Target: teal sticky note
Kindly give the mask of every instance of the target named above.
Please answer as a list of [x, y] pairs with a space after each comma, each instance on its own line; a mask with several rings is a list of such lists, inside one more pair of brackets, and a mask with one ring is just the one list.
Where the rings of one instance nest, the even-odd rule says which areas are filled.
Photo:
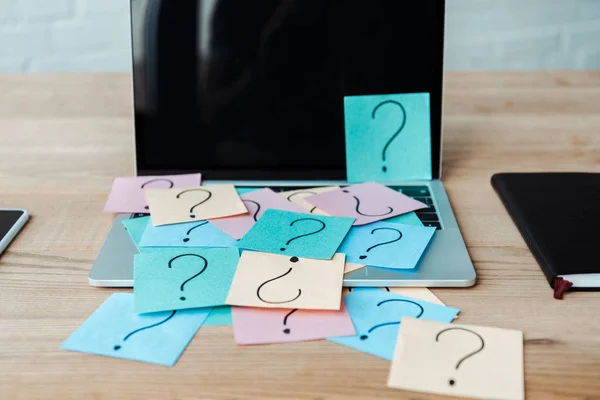
[[218, 307], [213, 307], [211, 312], [208, 317], [204, 322], [203, 326], [228, 326], [232, 325], [232, 321], [231, 306], [220, 306]]
[[208, 221], [197, 221], [193, 222], [183, 223], [158, 226], [154, 226], [148, 222], [138, 247], [142, 248], [161, 247], [233, 247], [237, 245], [237, 241], [233, 238], [213, 225]]
[[183, 250], [176, 250], [142, 253], [134, 256], [134, 310], [138, 313], [156, 312], [160, 311], [219, 306], [224, 305], [239, 259], [239, 249], [233, 248], [191, 248]]
[[237, 191], [238, 195], [242, 195], [248, 193], [261, 189], [262, 188], [246, 187], [236, 187], [236, 193]]
[[403, 94], [348, 96], [344, 97], [344, 109], [346, 144], [347, 178], [349, 182], [359, 182], [374, 181], [383, 183], [406, 180], [428, 180], [432, 179], [430, 107], [429, 93], [413, 93]]
[[356, 288], [344, 297], [344, 301], [358, 335], [332, 338], [327, 340], [370, 354], [392, 361], [402, 317], [410, 317], [433, 321], [449, 323], [453, 321], [460, 310], [454, 308], [438, 305], [421, 300], [403, 296], [375, 288]]
[[316, 259], [331, 259], [352, 225], [354, 218], [322, 216], [313, 214], [309, 215], [300, 213], [271, 209], [267, 209], [263, 215], [238, 243], [239, 249], [260, 251], [270, 253]]
[[137, 247], [139, 248], [139, 244], [146, 228], [150, 220], [149, 215], [144, 217], [134, 218], [123, 220], [122, 222], [131, 238]]
[[411, 212], [397, 216], [384, 220], [386, 222], [396, 223], [401, 224], [415, 226], [423, 226], [422, 222], [421, 221], [418, 217], [415, 212]]
[[61, 345], [62, 349], [163, 365], [168, 366], [173, 366], [203, 323], [210, 312], [211, 308], [175, 311], [169, 311], [158, 313], [140, 315], [133, 313], [133, 295], [128, 293], [114, 293]]

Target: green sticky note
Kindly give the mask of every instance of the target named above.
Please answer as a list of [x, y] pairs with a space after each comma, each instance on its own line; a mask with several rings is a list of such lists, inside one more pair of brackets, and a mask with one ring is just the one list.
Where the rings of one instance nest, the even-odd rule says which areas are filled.
[[423, 226], [422, 222], [421, 221], [418, 217], [415, 212], [411, 212], [397, 216], [384, 220], [386, 222], [415, 226]]
[[137, 247], [139, 248], [139, 243], [143, 235], [147, 225], [150, 220], [149, 216], [134, 218], [121, 221], [128, 233]]
[[141, 253], [134, 256], [134, 312], [143, 313], [183, 309], [219, 306], [224, 305], [239, 259], [238, 248], [192, 248], [155, 252]]
[[349, 182], [359, 182], [374, 181], [383, 183], [407, 180], [428, 180], [432, 178], [430, 107], [429, 93], [413, 93], [403, 94], [348, 96], [344, 97], [344, 109], [346, 145], [347, 178]]
[[214, 307], [209, 315], [203, 324], [203, 326], [227, 326], [232, 325], [232, 321], [231, 308], [230, 306], [222, 306], [218, 307]]

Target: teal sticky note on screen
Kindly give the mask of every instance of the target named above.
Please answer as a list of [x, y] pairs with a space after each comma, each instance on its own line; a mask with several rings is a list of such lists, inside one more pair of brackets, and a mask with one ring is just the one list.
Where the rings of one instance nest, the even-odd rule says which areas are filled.
[[431, 146], [430, 102], [428, 93], [349, 96], [344, 97], [344, 109], [346, 144], [347, 176], [348, 182], [357, 182], [374, 181], [383, 183], [406, 180], [427, 180], [432, 179]]
[[356, 288], [343, 298], [357, 334], [353, 336], [331, 338], [327, 340], [367, 353], [389, 360], [392, 360], [401, 323], [403, 316], [448, 323], [452, 322], [458, 313], [458, 309], [439, 305], [416, 299], [403, 296], [375, 288]]
[[259, 251], [277, 254], [317, 259], [331, 259], [354, 222], [354, 218], [321, 216], [312, 214], [305, 214], [272, 209], [267, 209], [262, 216], [238, 243], [239, 249]]
[[159, 313], [140, 315], [133, 312], [133, 295], [128, 293], [114, 293], [61, 345], [62, 349], [119, 358], [170, 366], [174, 365], [206, 318], [211, 310], [211, 308], [176, 311], [167, 311]]
[[205, 321], [203, 326], [228, 326], [232, 325], [232, 321], [231, 306], [220, 306], [218, 307], [213, 307], [208, 317]]
[[225, 305], [225, 301], [239, 260], [239, 252], [237, 248], [190, 248], [167, 251], [143, 253], [134, 256], [134, 309], [136, 313], [145, 313], [169, 310], [209, 307]]
[[415, 226], [423, 226], [423, 224], [416, 214], [415, 212], [412, 212], [408, 213], [397, 216], [384, 220], [386, 222], [396, 223], [401, 224]]

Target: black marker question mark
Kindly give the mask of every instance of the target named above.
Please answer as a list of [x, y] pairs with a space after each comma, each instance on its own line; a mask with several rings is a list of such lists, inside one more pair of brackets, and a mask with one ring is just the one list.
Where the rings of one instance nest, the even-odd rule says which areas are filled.
[[[384, 163], [386, 160], [386, 152], [392, 141], [396, 139], [396, 138], [405, 126], [406, 122], [406, 112], [403, 106], [399, 102], [392, 100], [387, 100], [380, 103], [373, 109], [372, 114], [372, 119], [375, 119], [377, 110], [383, 106], [387, 104], [394, 104], [398, 106], [402, 112], [402, 121], [400, 126], [392, 136], [387, 142], [383, 149], [382, 154], [382, 159]], [[387, 168], [384, 164], [382, 167], [383, 172], [387, 172]]]
[[[283, 320], [283, 325], [286, 326], [288, 317], [295, 312], [299, 310], [297, 309], [293, 309], [287, 314], [285, 316]], [[285, 328], [283, 331], [283, 333], [288, 334], [290, 334], [291, 330], [289, 328]]]
[[255, 222], [257, 221], [257, 217], [259, 210], [260, 212], [261, 207], [259, 203], [255, 201], [251, 200], [242, 199], [242, 202], [248, 202], [252, 203], [257, 206], [257, 209], [253, 216]]
[[[356, 206], [355, 209], [356, 213], [363, 216], [372, 217], [376, 217], [388, 215], [394, 211], [392, 207], [388, 206], [389, 211], [385, 213], [381, 214], [368, 214], [362, 213], [359, 209], [360, 205], [360, 201], [356, 196], [352, 195], [356, 202]], [[351, 193], [347, 190], [345, 189], [341, 191], [345, 192], [343, 193]]]
[[[203, 222], [197, 225], [196, 225], [187, 231], [186, 235], [189, 236], [191, 232], [195, 229], [205, 225], [209, 222], [207, 221], [203, 221]], [[187, 237], [183, 239], [183, 242], [187, 242], [191, 239], [188, 237]]]
[[[468, 332], [474, 335], [480, 339], [481, 345], [479, 349], [473, 352], [468, 354], [459, 360], [456, 365], [455, 370], [459, 370], [458, 369], [462, 362], [480, 352], [484, 349], [485, 344], [484, 340], [481, 335], [473, 331], [460, 327], [451, 327], [453, 328], [448, 328], [441, 331], [436, 335], [436, 342], [438, 342], [440, 335], [447, 331], [456, 330], [460, 330]], [[449, 381], [449, 385], [452, 386], [456, 383], [456, 380], [451, 378]]]
[[[395, 301], [400, 302], [404, 302], [416, 305], [420, 310], [419, 314], [415, 318], [420, 318], [424, 312], [423, 307], [418, 303], [409, 300], [401, 299], [387, 299], [377, 304], [378, 307], [385, 303]], [[387, 322], [378, 324], [369, 329], [367, 334], [360, 335], [360, 340], [364, 340], [368, 339], [368, 335], [374, 331], [374, 330], [383, 326], [398, 325], [402, 322], [398, 321], [391, 322]]]
[[[162, 324], [166, 322], [172, 318], [175, 315], [176, 311], [174, 310], [167, 318], [162, 321], [159, 322], [148, 326], [137, 329], [129, 333], [123, 338], [123, 342], [136, 333]], [[116, 351], [119, 350], [123, 346], [119, 345], [116, 345], [112, 348]]]
[[[200, 272], [197, 273], [183, 282], [180, 287], [180, 291], [183, 292], [184, 290], [184, 286], [190, 281], [194, 279], [204, 272], [206, 269], [208, 265], [208, 261], [202, 256], [195, 254], [183, 254], [177, 256], [173, 258], [169, 261], [168, 266], [170, 268], [172, 268], [172, 263], [177, 259], [183, 257], [191, 256], [200, 258], [204, 261], [204, 265]], [[186, 299], [183, 295], [182, 297], [181, 295], [180, 300], [185, 301]]]
[[[398, 230], [393, 228], [385, 227], [379, 227], [381, 228], [376, 228], [371, 231], [371, 235], [372, 234], [376, 231], [383, 230], [389, 230], [397, 232], [399, 235], [396, 239], [385, 242], [382, 242], [377, 244], [370, 247], [366, 250], [367, 253], [371, 251], [373, 249], [379, 246], [381, 246], [399, 241], [402, 237], [402, 233]], [[362, 260], [367, 258], [367, 255], [362, 255], [358, 257]]]
[[[286, 245], [288, 245], [293, 241], [303, 237], [310, 236], [318, 233], [322, 231], [326, 228], [326, 224], [322, 221], [314, 218], [301, 218], [290, 223], [290, 227], [294, 226], [294, 224], [300, 221], [315, 221], [323, 225], [322, 226], [322, 227], [315, 231], [300, 235], [292, 238], [286, 242]], [[287, 248], [283, 247], [279, 249], [284, 252]]]
[[[293, 298], [289, 300], [281, 301], [270, 301], [263, 299], [260, 293], [261, 289], [267, 284], [278, 279], [282, 278], [292, 272], [292, 268], [290, 267], [287, 272], [281, 275], [263, 282], [258, 288], [256, 294], [258, 298], [262, 301], [266, 303], [273, 304], [281, 304], [291, 302], [299, 298], [301, 294], [301, 289], [298, 289], [298, 294]], [[298, 257], [290, 257], [290, 262], [295, 263], [299, 261]]]
[[208, 194], [208, 197], [200, 202], [195, 204], [191, 207], [189, 212], [191, 218], [195, 218], [195, 214], [194, 216], [193, 211], [197, 206], [199, 206], [207, 201], [212, 197], [212, 193], [208, 190], [199, 188], [198, 189], [194, 188], [196, 189], [188, 189], [181, 192], [175, 198], [179, 199], [181, 195], [185, 194], [186, 193], [196, 191], [200, 191], [204, 192]]
[[[288, 197], [287, 195], [287, 200], [291, 202], [291, 198], [299, 194], [309, 194], [314, 195], [318, 194], [316, 192], [308, 191], [301, 191], [289, 195]], [[309, 212], [312, 213], [318, 207], [314, 206], [313, 207]]]
[[[141, 189], [144, 189], [146, 185], [152, 183], [160, 181], [168, 182], [170, 184], [169, 188], [173, 188], [174, 184], [174, 182], [168, 179], [162, 178], [158, 178], [145, 182], [145, 183], [141, 185]], [[149, 206], [147, 204], [144, 208], [147, 210], [149, 210]]]

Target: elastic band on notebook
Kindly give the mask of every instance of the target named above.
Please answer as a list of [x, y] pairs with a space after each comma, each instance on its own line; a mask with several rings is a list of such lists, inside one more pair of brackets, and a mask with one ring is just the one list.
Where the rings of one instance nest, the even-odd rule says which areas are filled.
[[561, 299], [562, 301], [565, 292], [573, 286], [573, 283], [561, 277], [556, 277], [553, 279], [554, 297], [556, 299]]

